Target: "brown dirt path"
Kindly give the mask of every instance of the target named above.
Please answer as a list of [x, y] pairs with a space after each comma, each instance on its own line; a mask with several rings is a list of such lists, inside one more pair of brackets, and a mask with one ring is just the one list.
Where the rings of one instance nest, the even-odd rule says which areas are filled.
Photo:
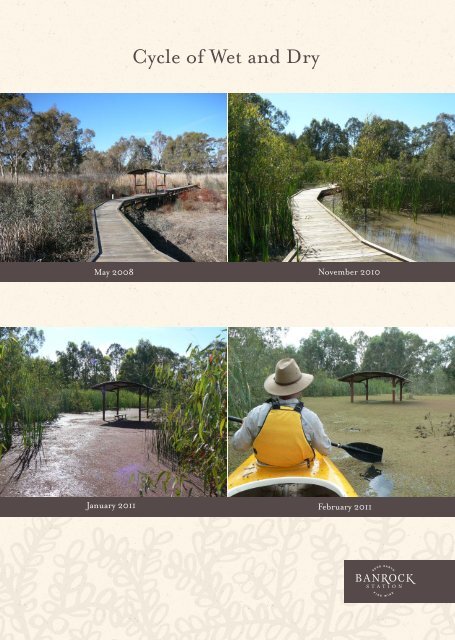
[[[158, 473], [169, 469], [166, 465], [158, 461], [155, 455], [147, 451], [154, 426], [149, 422], [137, 423], [137, 410], [128, 410], [127, 421], [103, 423], [101, 412], [77, 414], [62, 414], [56, 422], [45, 430], [41, 449], [27, 460], [21, 459], [21, 448], [17, 445], [4, 455], [0, 463], [0, 497], [139, 497], [140, 476], [142, 472]], [[151, 496], [172, 495], [160, 486]], [[193, 497], [202, 495], [202, 491], [191, 485]], [[107, 420], [114, 412], [107, 412]]]

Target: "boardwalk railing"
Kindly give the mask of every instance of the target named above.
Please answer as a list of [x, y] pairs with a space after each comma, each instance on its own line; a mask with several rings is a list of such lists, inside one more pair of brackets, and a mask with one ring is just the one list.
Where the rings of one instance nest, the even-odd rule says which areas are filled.
[[355, 231], [345, 222], [321, 203], [320, 198], [324, 195], [332, 192], [336, 185], [299, 190], [291, 199], [290, 205], [292, 210], [295, 242], [295, 247], [286, 257], [284, 261], [321, 262], [413, 262], [413, 260], [367, 240]]
[[106, 201], [94, 209], [93, 217], [94, 235], [97, 246], [92, 257], [91, 261], [104, 262], [175, 262], [176, 260], [156, 248], [149, 241], [126, 216], [124, 212], [130, 208], [136, 207], [140, 202], [146, 206], [148, 201], [152, 201], [158, 204], [175, 199], [178, 194], [191, 189], [198, 188], [197, 185], [188, 185], [184, 187], [173, 188], [162, 192], [130, 196]]

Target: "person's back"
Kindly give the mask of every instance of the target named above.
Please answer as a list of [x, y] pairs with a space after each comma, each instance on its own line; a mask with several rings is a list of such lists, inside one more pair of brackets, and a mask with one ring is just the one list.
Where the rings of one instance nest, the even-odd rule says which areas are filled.
[[298, 403], [293, 407], [276, 401], [271, 403], [271, 407], [265, 420], [258, 434], [252, 444], [254, 452], [259, 463], [267, 465], [283, 467], [290, 467], [306, 463], [308, 467], [314, 458], [315, 453], [306, 436], [302, 427], [301, 416], [302, 403]]
[[[304, 407], [303, 403], [299, 401], [300, 392], [314, 380], [312, 375], [302, 373], [293, 359], [282, 359], [277, 364], [275, 373], [268, 377], [264, 384], [264, 389], [279, 398], [269, 400], [251, 410], [245, 418], [240, 429], [234, 434], [232, 443], [235, 450], [245, 451], [252, 447], [259, 464], [280, 467], [291, 467], [303, 464], [310, 465], [315, 456], [315, 449], [326, 456], [330, 451], [330, 441], [325, 432], [321, 422], [316, 414]], [[289, 393], [283, 396], [283, 390]]]

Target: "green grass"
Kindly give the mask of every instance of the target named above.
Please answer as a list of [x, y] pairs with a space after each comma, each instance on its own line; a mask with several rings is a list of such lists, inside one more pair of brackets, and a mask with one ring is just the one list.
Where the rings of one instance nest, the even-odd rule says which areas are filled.
[[455, 182], [436, 176], [429, 175], [416, 171], [410, 171], [406, 172], [395, 163], [391, 162], [376, 166], [374, 170], [375, 174], [367, 186], [361, 187], [348, 171], [343, 171], [343, 162], [334, 165], [334, 179], [341, 187], [341, 192], [343, 211], [352, 215], [364, 215], [365, 206], [370, 210], [377, 213], [382, 211], [399, 212], [405, 211], [411, 213], [416, 220], [420, 213], [435, 213], [443, 215], [455, 215]]
[[[66, 388], [61, 390], [59, 396], [59, 411], [65, 413], [71, 413], [94, 412], [102, 410], [102, 395], [100, 391], [92, 390], [82, 390], [75, 387], [73, 388]], [[137, 408], [139, 405], [139, 396], [129, 391], [120, 391], [120, 406], [123, 408]], [[106, 408], [113, 409], [116, 407], [116, 393], [106, 393]], [[155, 401], [151, 399], [150, 407], [153, 408]], [[142, 401], [142, 406], [145, 406], [145, 399], [143, 396]]]
[[[254, 406], [263, 402], [267, 399], [267, 395], [262, 386], [263, 378], [252, 381], [247, 381], [241, 367], [232, 359], [229, 363], [229, 413], [242, 418]], [[311, 403], [314, 397], [321, 396], [327, 398], [333, 396], [347, 398], [351, 395], [348, 384], [329, 377], [323, 373], [317, 373], [310, 387], [305, 390], [305, 404]], [[370, 396], [386, 393], [392, 389], [389, 381], [374, 379], [369, 381], [369, 392]], [[363, 383], [355, 383], [354, 392], [356, 396], [364, 396], [365, 388]]]

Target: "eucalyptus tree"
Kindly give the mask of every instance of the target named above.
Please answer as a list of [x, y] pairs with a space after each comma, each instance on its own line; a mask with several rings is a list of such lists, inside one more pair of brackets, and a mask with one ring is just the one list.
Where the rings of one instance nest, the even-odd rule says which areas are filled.
[[28, 99], [22, 94], [0, 93], [0, 174], [3, 178], [6, 169], [12, 177], [18, 179], [19, 167], [21, 163], [25, 166], [28, 151], [27, 138], [27, 130], [32, 114], [32, 106]]

